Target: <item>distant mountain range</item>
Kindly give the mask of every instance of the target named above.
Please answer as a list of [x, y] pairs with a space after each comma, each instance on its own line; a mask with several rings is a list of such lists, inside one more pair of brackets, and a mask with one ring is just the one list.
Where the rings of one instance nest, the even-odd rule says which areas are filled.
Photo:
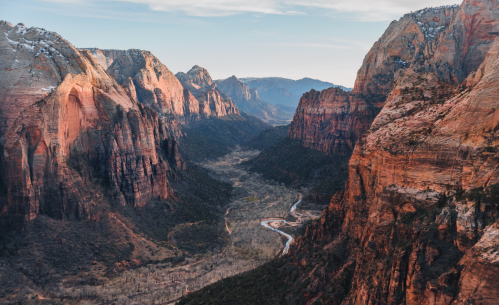
[[300, 99], [304, 93], [308, 92], [313, 89], [319, 91], [333, 87], [338, 87], [345, 91], [349, 92], [353, 89], [337, 85], [331, 83], [309, 78], [304, 78], [299, 80], [295, 80], [277, 77], [270, 77], [266, 78], [241, 78], [240, 81], [246, 84], [251, 89], [257, 89], [261, 99], [274, 105], [284, 105], [290, 107], [296, 108]]
[[292, 120], [297, 106], [291, 107], [282, 104], [278, 105], [273, 105], [260, 98], [258, 90], [254, 88], [251, 88], [234, 76], [233, 76], [227, 79], [215, 81], [219, 88], [229, 96], [236, 104], [240, 110], [255, 116], [272, 125], [284, 125], [289, 124]]

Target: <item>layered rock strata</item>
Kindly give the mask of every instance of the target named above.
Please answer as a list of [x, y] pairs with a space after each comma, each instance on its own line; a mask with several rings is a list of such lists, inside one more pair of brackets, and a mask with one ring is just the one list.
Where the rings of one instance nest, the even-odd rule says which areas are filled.
[[350, 155], [357, 141], [370, 126], [379, 111], [379, 108], [370, 103], [365, 99], [358, 95], [354, 95], [339, 88], [330, 88], [320, 92], [313, 90], [303, 95], [301, 99], [293, 120], [290, 126], [289, 134], [292, 138], [300, 140], [304, 146], [318, 150], [328, 154], [345, 155]]
[[[305, 95], [300, 102], [290, 130], [290, 137], [304, 140], [304, 145], [329, 153], [343, 150], [345, 133], [349, 134], [349, 147], [353, 150], [353, 145], [368, 128], [392, 91], [398, 70], [412, 71], [406, 73], [429, 73], [435, 75], [439, 80], [456, 86], [466, 79], [470, 73], [477, 70], [484, 59], [495, 37], [495, 33], [498, 29], [499, 5], [496, 1], [487, 0], [485, 1], [466, 1], [461, 5], [430, 8], [405, 15], [398, 21], [392, 22], [386, 32], [374, 45], [365, 58], [356, 80], [354, 89], [351, 94], [336, 90], [329, 89], [318, 97], [310, 99], [312, 94]], [[345, 119], [363, 122], [345, 125]], [[338, 134], [338, 139], [330, 134]]]
[[[293, 250], [295, 259], [299, 258], [311, 244], [324, 244], [323, 252], [347, 251], [331, 270], [329, 264], [317, 268], [307, 286], [308, 300], [327, 299], [332, 290], [324, 290], [323, 284], [343, 282], [347, 277], [348, 285], [344, 286], [334, 304], [497, 304], [499, 262], [497, 255], [499, 228], [496, 220], [499, 215], [498, 201], [499, 177], [497, 170], [499, 141], [497, 137], [499, 84], [499, 39], [491, 47], [488, 41], [489, 55], [476, 55], [485, 58], [476, 73], [472, 73], [462, 86], [455, 87], [453, 83], [466, 78], [463, 71], [457, 71], [447, 79], [441, 77], [438, 70], [401, 69], [394, 74], [395, 84], [382, 110], [370, 128], [358, 142], [349, 164], [349, 177], [345, 191], [336, 194], [317, 225], [311, 227]], [[473, 12], [474, 16], [481, 16], [497, 9], [497, 3], [488, 1], [465, 1], [455, 16], [463, 22], [462, 27], [469, 28], [477, 19], [462, 19], [463, 14]]]
[[232, 99], [219, 89], [212, 79], [207, 70], [196, 65], [191, 70], [186, 73], [180, 72], [176, 74], [176, 76], [183, 86], [193, 94], [200, 103], [200, 113], [207, 117], [212, 115], [218, 117], [235, 114], [239, 115], [239, 110]]
[[120, 84], [126, 87], [137, 101], [156, 110], [161, 115], [172, 115], [181, 121], [185, 121], [196, 120], [207, 115], [200, 111], [200, 107], [199, 102], [189, 91], [185, 89], [172, 72], [155, 57], [151, 52], [133, 49], [127, 50], [110, 50], [88, 49], [104, 69]]
[[59, 219], [90, 219], [98, 213], [100, 201], [114, 200], [119, 203], [140, 207], [152, 199], [164, 199], [170, 196], [169, 178], [176, 168], [183, 166], [178, 154], [176, 142], [168, 137], [168, 127], [159, 122], [157, 113], [150, 108], [137, 103], [128, 90], [116, 82], [101, 66], [87, 50], [79, 51], [57, 34], [37, 28], [27, 28], [21, 24], [14, 26], [2, 20], [0, 24], [0, 140], [1, 144], [0, 161], [2, 170], [0, 174], [0, 219], [4, 227], [19, 227], [32, 220], [41, 213]]

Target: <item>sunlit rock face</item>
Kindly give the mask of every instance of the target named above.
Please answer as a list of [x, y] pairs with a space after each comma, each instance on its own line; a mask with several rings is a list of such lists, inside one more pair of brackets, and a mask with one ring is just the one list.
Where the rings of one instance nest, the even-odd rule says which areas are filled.
[[[338, 115], [338, 109], [348, 109], [354, 96], [382, 102], [383, 107], [370, 126], [357, 140], [349, 166], [349, 178], [345, 190], [336, 194], [317, 225], [310, 226], [304, 238], [299, 238], [290, 252], [300, 257], [311, 243], [325, 243], [325, 251], [333, 251], [340, 246], [348, 252], [342, 266], [328, 273], [320, 267], [313, 272], [325, 278], [310, 275], [313, 279], [307, 289], [310, 301], [324, 296], [323, 284], [344, 281], [344, 270], [353, 268], [349, 289], [337, 303], [352, 304], [496, 304], [497, 300], [499, 263], [497, 252], [499, 243], [498, 208], [499, 175], [497, 171], [499, 156], [499, 113], [499, 42], [496, 38], [499, 4], [495, 1], [466, 1], [460, 6], [429, 9], [407, 15], [398, 22], [393, 22], [385, 34], [367, 56], [352, 94], [329, 89], [319, 94], [313, 92], [302, 99], [310, 111], [301, 110], [310, 117], [334, 117], [331, 113], [344, 120], [348, 114]], [[344, 133], [338, 140], [317, 135], [317, 128], [296, 128], [307, 146], [323, 143], [324, 150], [331, 151], [335, 144], [346, 145]], [[305, 115], [297, 113], [304, 126], [323, 124], [320, 120], [307, 119]]]
[[57, 34], [37, 28], [27, 28], [21, 24], [14, 26], [2, 20], [0, 24], [0, 160], [1, 164], [0, 183], [0, 219], [3, 227], [19, 227], [42, 214], [59, 219], [90, 219], [98, 216], [100, 205], [109, 200], [137, 207], [143, 206], [153, 198], [168, 198], [171, 192], [168, 179], [182, 163], [177, 151], [176, 142], [169, 138], [168, 127], [160, 122], [156, 111], [137, 102], [129, 91], [111, 77], [87, 50], [78, 50]]
[[187, 89], [194, 95], [199, 102], [201, 115], [205, 117], [213, 116], [220, 117], [233, 114], [239, 114], [239, 110], [232, 99], [219, 89], [212, 79], [207, 70], [196, 65], [191, 70], [186, 73], [180, 72], [176, 76], [184, 86]]
[[120, 84], [126, 87], [137, 101], [156, 110], [161, 115], [172, 115], [182, 122], [199, 119], [203, 115], [200, 111], [200, 105], [198, 100], [187, 90], [182, 85], [172, 72], [155, 57], [151, 52], [133, 49], [127, 50], [112, 50], [88, 49], [104, 69]]
[[302, 97], [290, 130], [290, 137], [303, 140], [304, 145], [328, 153], [344, 152], [346, 147], [352, 150], [356, 142], [369, 128], [374, 119], [384, 105], [397, 80], [397, 72], [433, 74], [440, 81], [456, 86], [460, 84], [473, 72], [477, 70], [483, 61], [495, 38], [495, 32], [499, 30], [499, 4], [495, 1], [466, 1], [461, 5], [425, 9], [404, 16], [398, 21], [392, 22], [386, 32], [374, 45], [365, 58], [362, 66], [358, 72], [354, 90], [350, 93], [331, 88], [319, 94], [312, 92]]

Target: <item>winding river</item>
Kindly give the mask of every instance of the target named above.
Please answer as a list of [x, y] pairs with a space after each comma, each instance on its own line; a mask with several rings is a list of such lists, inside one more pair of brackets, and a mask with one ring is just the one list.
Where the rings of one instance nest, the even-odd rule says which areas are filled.
[[[292, 242], [293, 238], [291, 235], [269, 226], [268, 223], [271, 222], [283, 222], [287, 224], [288, 224], [287, 221], [279, 219], [275, 219], [271, 220], [261, 221], [261, 225], [276, 232], [285, 236], [289, 239], [288, 240], [285, 247], [283, 251], [283, 254], [287, 254], [289, 250], [290, 244]], [[301, 199], [295, 203], [291, 208], [290, 213], [293, 213], [296, 209], [298, 204], [300, 204], [302, 200]]]

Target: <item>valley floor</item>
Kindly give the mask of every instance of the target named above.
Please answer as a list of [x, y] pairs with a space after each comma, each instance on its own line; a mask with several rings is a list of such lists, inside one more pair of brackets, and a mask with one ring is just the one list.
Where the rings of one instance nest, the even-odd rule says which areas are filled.
[[[299, 192], [274, 181], [267, 181], [258, 174], [246, 172], [241, 163], [257, 156], [257, 151], [236, 151], [215, 161], [206, 162], [200, 165], [209, 170], [213, 178], [231, 184], [233, 188], [233, 197], [224, 215], [227, 234], [227, 241], [225, 246], [217, 251], [189, 256], [182, 260], [160, 264], [152, 264], [136, 269], [123, 272], [116, 277], [100, 285], [72, 286], [62, 284], [50, 294], [58, 299], [83, 304], [172, 304], [181, 297], [222, 279], [251, 270], [286, 252], [288, 241], [297, 236], [305, 223], [320, 216], [320, 210], [312, 211], [304, 211], [300, 209], [302, 196]], [[170, 242], [175, 245], [175, 239]]]

